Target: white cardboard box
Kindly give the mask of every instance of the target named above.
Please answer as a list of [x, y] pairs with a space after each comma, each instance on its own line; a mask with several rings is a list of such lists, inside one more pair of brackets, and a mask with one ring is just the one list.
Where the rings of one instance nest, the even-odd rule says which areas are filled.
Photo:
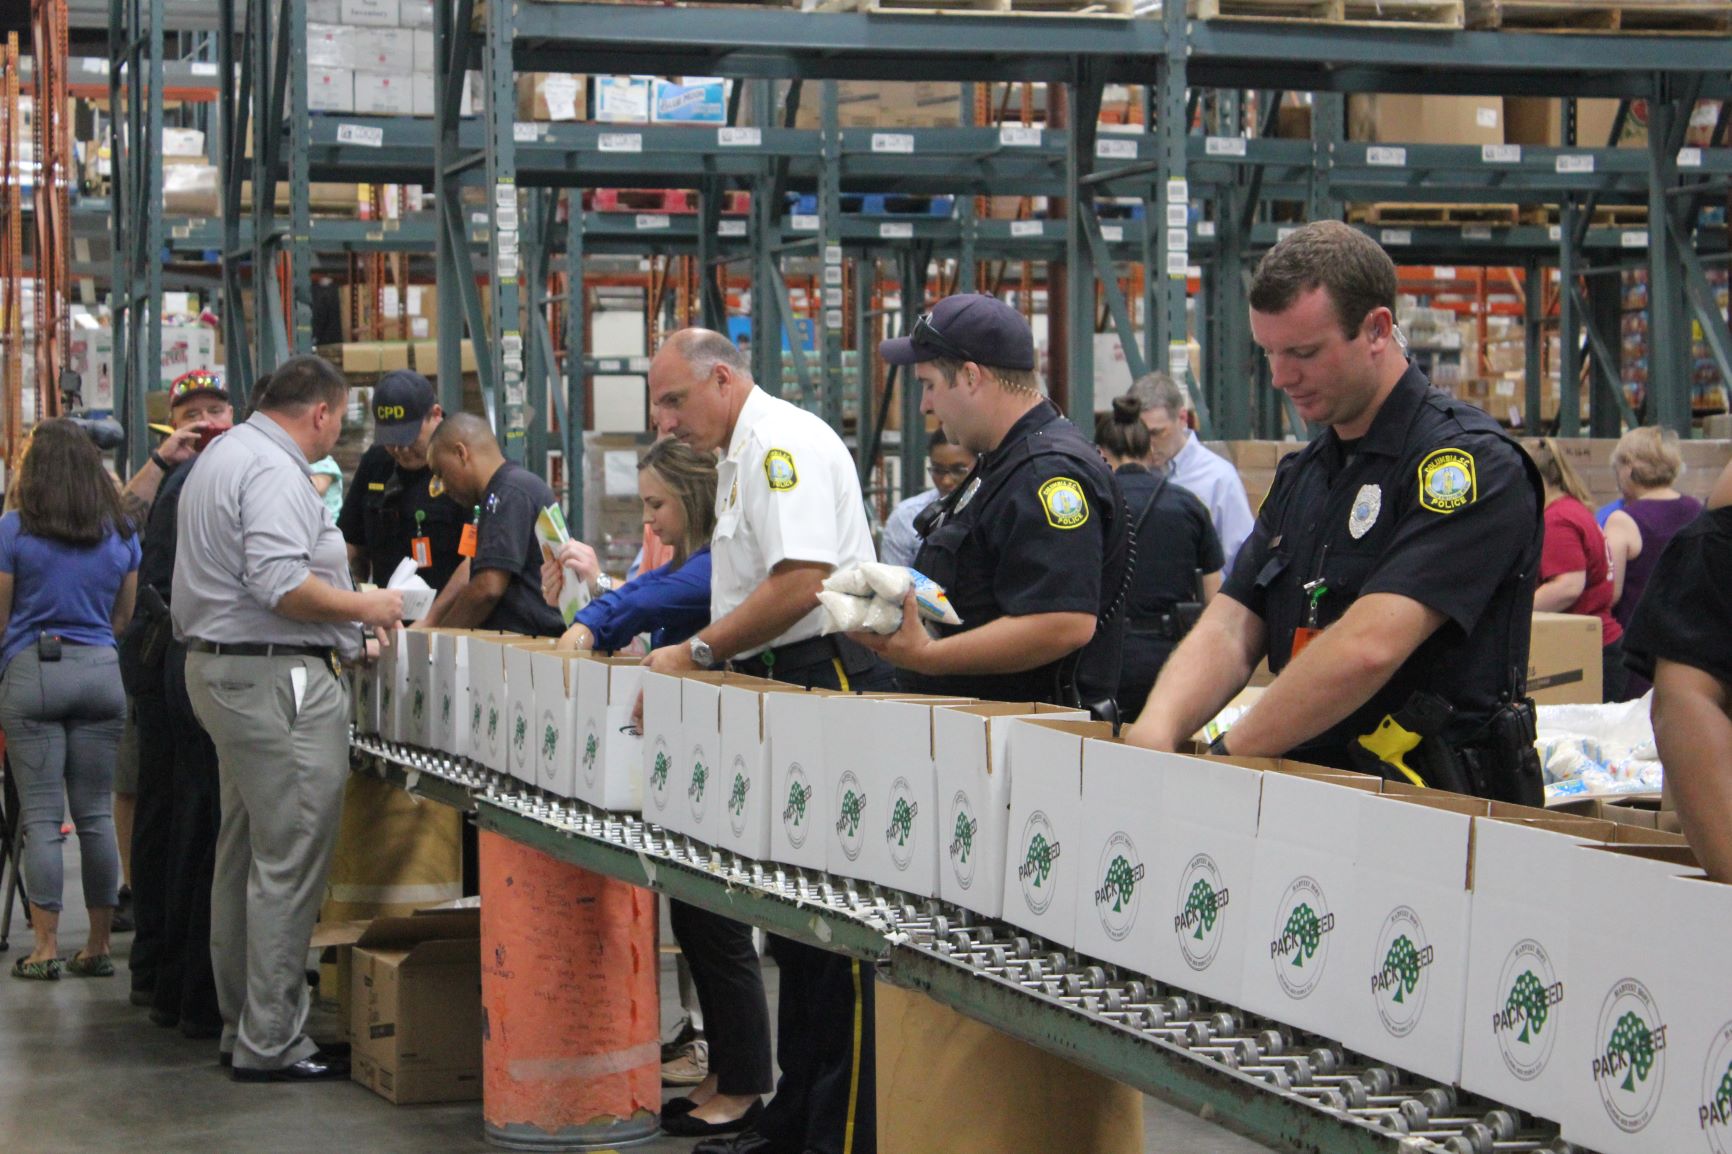
[[937, 894], [937, 810], [933, 763], [933, 706], [927, 702], [880, 700], [868, 703], [870, 722], [862, 736], [867, 739], [861, 764], [869, 796], [883, 799], [878, 813], [866, 824], [860, 863], [861, 877], [923, 898]]
[[432, 30], [434, 26], [434, 15], [433, 0], [400, 0], [399, 22], [402, 27]]
[[406, 629], [398, 635], [405, 647], [402, 657], [406, 665], [406, 707], [400, 741], [423, 748], [432, 746], [432, 713], [433, 707], [431, 633], [425, 630]]
[[719, 764], [722, 768], [719, 783], [721, 808], [714, 825], [715, 845], [758, 860], [771, 860], [772, 807], [776, 798], [772, 788], [771, 756], [767, 716], [770, 700], [785, 696], [806, 696], [797, 686], [752, 686], [723, 684], [720, 696], [721, 715]]
[[1163, 778], [1150, 751], [1115, 743], [1088, 740], [1083, 746], [1082, 804], [1074, 880], [1076, 891], [1076, 948], [1084, 954], [1143, 973], [1151, 973], [1151, 963], [1164, 927], [1167, 895], [1151, 890], [1158, 851]]
[[378, 662], [374, 661], [351, 670], [353, 722], [358, 735], [378, 735], [380, 721], [378, 704], [379, 670]]
[[379, 701], [380, 715], [379, 727], [380, 737], [389, 742], [403, 742], [408, 691], [408, 663], [405, 656], [404, 630], [399, 626], [391, 634], [390, 644], [382, 648], [378, 664], [380, 673]]
[[642, 751], [642, 811], [645, 820], [678, 832], [676, 800], [683, 801], [679, 785], [685, 775], [676, 768], [682, 757], [682, 705], [681, 678], [646, 670], [642, 675], [642, 690], [644, 697]]
[[830, 801], [822, 831], [826, 841], [827, 870], [836, 875], [858, 879], [863, 878], [865, 842], [873, 825], [883, 823], [883, 798], [870, 794], [869, 785], [874, 778], [867, 772], [865, 752], [873, 699], [857, 696], [826, 697], [822, 704], [822, 718], [824, 782], [818, 792]]
[[1249, 937], [1245, 954], [1241, 998], [1247, 1008], [1292, 1025], [1329, 1035], [1338, 1033], [1361, 982], [1359, 959], [1350, 956], [1345, 931], [1358, 914], [1352, 905], [1360, 791], [1324, 780], [1268, 771], [1263, 778], [1260, 818], [1248, 915]]
[[829, 779], [825, 771], [824, 702], [832, 695], [825, 691], [767, 695], [764, 704], [769, 753], [770, 859], [797, 867], [820, 870], [827, 867], [828, 825], [834, 821], [830, 801]]
[[306, 26], [306, 62], [309, 67], [352, 70], [354, 66], [353, 39], [356, 30], [333, 24], [315, 23], [310, 20]]
[[351, 59], [350, 67], [356, 72], [406, 78], [417, 69], [415, 30], [392, 27], [388, 28], [347, 29]]
[[682, 718], [680, 755], [675, 761], [675, 829], [710, 845], [717, 845], [717, 830], [723, 803], [720, 734], [722, 678], [716, 675], [696, 674], [682, 679]]
[[435, 702], [431, 715], [429, 746], [465, 758], [470, 756], [469, 634], [462, 631], [437, 630], [432, 635], [433, 683]]
[[1584, 840], [1565, 831], [1593, 824], [1560, 822], [1549, 826], [1482, 818], [1475, 820], [1469, 968], [1464, 1005], [1463, 1057], [1460, 1083], [1464, 1089], [1550, 1120], [1560, 1120], [1568, 1106], [1571, 1073], [1558, 1054], [1566, 1018], [1582, 1009], [1570, 962], [1568, 885]]
[[1416, 800], [1388, 798], [1368, 793], [1360, 797], [1356, 892], [1350, 900], [1358, 914], [1341, 929], [1352, 990], [1349, 1012], [1341, 1018], [1339, 1039], [1352, 1049], [1451, 1085], [1460, 1075], [1464, 1001], [1469, 949], [1469, 860], [1473, 819], [1466, 813]]
[[1006, 748], [1013, 767], [1004, 880], [1004, 919], [1062, 946], [1075, 946], [1077, 873], [1091, 871], [1094, 863], [1080, 863], [1083, 747], [1087, 738], [1111, 738], [1111, 727], [1103, 723], [1022, 719], [1012, 725]]
[[341, 0], [306, 0], [305, 18], [310, 23], [337, 24], [341, 19]]
[[1015, 717], [1037, 716], [1081, 720], [1087, 715], [1048, 705], [986, 702], [944, 707], [934, 713], [934, 761], [938, 816], [939, 897], [987, 917], [1000, 918], [1003, 908], [1004, 863], [1009, 822], [1010, 778], [1008, 735]]
[[577, 665], [577, 730], [583, 743], [575, 783], [575, 796], [590, 804], [612, 811], [637, 812], [642, 808], [643, 760], [643, 736], [629, 724], [642, 683], [644, 670], [638, 659], [590, 657]]
[[1732, 997], [1719, 966], [1704, 962], [1727, 957], [1732, 935], [1732, 887], [1691, 876], [1673, 880], [1668, 886], [1667, 978], [1665, 1000], [1681, 1003], [1683, 1012], [1674, 1013], [1668, 1026], [1667, 1039], [1674, 1091], [1667, 1093], [1657, 1123], [1663, 1126], [1655, 1149], [1720, 1153], [1732, 1148], [1732, 1009]]
[[435, 69], [436, 57], [434, 30], [430, 26], [423, 28], [404, 29], [411, 32], [413, 69], [416, 74], [425, 74], [430, 78]]
[[308, 65], [308, 107], [310, 111], [354, 112], [354, 75], [349, 69], [319, 67]]
[[506, 763], [505, 772], [529, 785], [537, 785], [533, 740], [536, 705], [532, 652], [545, 646], [514, 641], [504, 646], [505, 687], [507, 702], [504, 740]]
[[1153, 870], [1147, 886], [1157, 932], [1147, 972], [1181, 988], [1234, 1003], [1239, 998], [1247, 952], [1267, 947], [1260, 927], [1250, 923], [1249, 914], [1263, 774], [1245, 767], [1173, 754], [1153, 755], [1160, 780], [1161, 808]]
[[492, 637], [472, 636], [468, 644], [471, 693], [471, 758], [490, 770], [500, 773], [509, 773], [504, 737], [507, 729], [506, 713], [508, 708], [505, 686], [504, 644]]
[[534, 706], [531, 738], [535, 785], [559, 797], [571, 798], [576, 796], [579, 751], [578, 744], [582, 731], [578, 723], [577, 699], [578, 667], [585, 662], [571, 651], [531, 650], [530, 657], [534, 688]]
[[382, 75], [357, 72], [354, 78], [354, 112], [359, 113], [393, 115], [413, 115], [413, 93], [412, 78], [407, 72], [397, 75]]
[[342, 24], [392, 27], [400, 24], [399, 0], [340, 0], [340, 14]]
[[625, 76], [595, 76], [593, 80], [594, 118], [597, 122], [612, 123], [647, 123], [650, 117], [651, 105], [651, 84], [649, 79]]
[[[1565, 996], [1582, 1011], [1566, 1017], [1560, 1047], [1572, 1097], [1561, 1121], [1564, 1139], [1606, 1154], [1646, 1154], [1711, 1148], [1698, 1133], [1681, 1143], [1677, 1120], [1694, 1115], [1703, 1071], [1669, 1046], [1676, 1023], [1699, 1010], [1683, 991], [1672, 985], [1679, 927], [1669, 922], [1670, 883], [1688, 867], [1666, 860], [1651, 860], [1624, 850], [1581, 847], [1565, 892], [1571, 912], [1570, 954], [1572, 978]], [[1708, 958], [1695, 958], [1715, 972], [1712, 980], [1723, 986], [1724, 973]]]

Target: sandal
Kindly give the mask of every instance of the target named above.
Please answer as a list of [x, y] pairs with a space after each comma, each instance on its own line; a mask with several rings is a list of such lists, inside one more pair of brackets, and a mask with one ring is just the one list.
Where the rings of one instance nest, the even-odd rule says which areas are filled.
[[91, 956], [77, 955], [65, 961], [64, 966], [66, 973], [78, 977], [112, 977], [116, 972], [109, 954]]
[[61, 962], [56, 957], [31, 963], [24, 958], [18, 958], [11, 971], [13, 977], [24, 980], [51, 981], [59, 980], [61, 973]]

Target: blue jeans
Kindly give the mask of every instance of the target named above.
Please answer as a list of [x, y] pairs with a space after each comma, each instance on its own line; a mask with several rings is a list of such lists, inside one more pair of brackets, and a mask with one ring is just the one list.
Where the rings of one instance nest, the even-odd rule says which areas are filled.
[[112, 816], [112, 793], [117, 753], [126, 705], [113, 647], [67, 645], [59, 662], [42, 662], [33, 644], [14, 657], [0, 679], [0, 727], [5, 731], [8, 755], [19, 794], [23, 837], [23, 883], [29, 902], [46, 911], [62, 910], [63, 868], [61, 827], [67, 801], [79, 837], [85, 905], [91, 908], [113, 907], [117, 902], [120, 868]]

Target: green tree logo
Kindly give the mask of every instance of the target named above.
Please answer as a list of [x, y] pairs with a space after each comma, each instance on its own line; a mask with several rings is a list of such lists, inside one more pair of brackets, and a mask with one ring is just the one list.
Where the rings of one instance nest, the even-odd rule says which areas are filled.
[[393, 689], [388, 683], [382, 688], [381, 697], [382, 708], [386, 711], [390, 711], [393, 694]]
[[1321, 922], [1309, 903], [1301, 903], [1291, 911], [1283, 933], [1295, 943], [1291, 965], [1300, 968], [1315, 955], [1321, 940]]
[[582, 760], [586, 773], [592, 771], [596, 763], [599, 746], [597, 735], [591, 732], [586, 739]]
[[743, 815], [749, 783], [743, 774], [735, 774], [728, 806], [729, 811], [736, 816]]
[[480, 731], [482, 720], [482, 708], [481, 703], [477, 702], [472, 705], [470, 728], [472, 733]]
[[1652, 1034], [1640, 1016], [1632, 1011], [1626, 1011], [1617, 1021], [1607, 1047], [1608, 1054], [1622, 1054], [1627, 1062], [1629, 1072], [1621, 1087], [1626, 1092], [1634, 1092], [1637, 1082], [1646, 1082], [1654, 1063], [1656, 1054]]
[[656, 754], [652, 768], [650, 779], [652, 788], [659, 791], [666, 788], [670, 769], [670, 760], [664, 750]]
[[1506, 999], [1505, 1014], [1513, 1019], [1519, 1013], [1522, 1023], [1522, 1030], [1518, 1040], [1523, 1044], [1530, 1044], [1532, 1036], [1542, 1032], [1549, 1017], [1549, 1004], [1545, 986], [1532, 970], [1524, 970], [1514, 983]]
[[1104, 876], [1103, 883], [1097, 895], [1097, 902], [1112, 900], [1112, 913], [1122, 913], [1125, 905], [1133, 898], [1137, 882], [1136, 872], [1126, 857], [1119, 853], [1113, 857]]
[[558, 732], [555, 726], [550, 722], [545, 725], [542, 743], [541, 755], [543, 759], [552, 760], [556, 752], [558, 736]]
[[701, 802], [706, 786], [709, 772], [706, 766], [700, 761], [694, 763], [688, 794], [694, 803]]
[[1043, 833], [1037, 832], [1030, 841], [1024, 862], [1019, 871], [1024, 878], [1029, 879], [1036, 888], [1040, 888], [1050, 876], [1053, 862], [1057, 855], [1057, 845], [1048, 843]]
[[1420, 974], [1419, 954], [1410, 938], [1403, 933], [1392, 943], [1384, 961], [1383, 971], [1394, 983], [1393, 1002], [1403, 1004], [1406, 996], [1416, 991]]
[[497, 737], [499, 716], [497, 707], [493, 706], [489, 706], [488, 710], [487, 727], [487, 735], [490, 742]]
[[415, 691], [412, 701], [412, 716], [418, 719], [425, 715], [425, 694], [424, 690], [418, 687]]
[[1198, 878], [1190, 890], [1183, 913], [1186, 918], [1194, 921], [1197, 927], [1193, 936], [1194, 940], [1202, 940], [1207, 932], [1212, 932], [1218, 917], [1218, 904], [1216, 892], [1206, 878]]
[[895, 803], [888, 833], [890, 838], [893, 838], [898, 846], [905, 846], [912, 829], [912, 823], [916, 814], [916, 807], [903, 798], [898, 797]]
[[1714, 1099], [1714, 1103], [1716, 1116], [1723, 1119], [1732, 1115], [1732, 1064], [1729, 1064], [1719, 1083]]
[[527, 725], [526, 718], [520, 715], [514, 721], [512, 742], [514, 749], [521, 755], [526, 743], [527, 733]]
[[807, 808], [811, 795], [810, 787], [797, 780], [790, 781], [787, 802], [783, 817], [785, 822], [791, 821], [796, 824], [804, 824]]
[[849, 788], [842, 798], [837, 829], [845, 837], [852, 838], [858, 833], [863, 814], [864, 796]]
[[958, 857], [960, 862], [966, 864], [969, 860], [977, 827], [977, 823], [969, 818], [967, 813], [959, 809], [953, 833], [952, 854]]
[[447, 696], [442, 695], [441, 702], [441, 724], [448, 724], [451, 719], [451, 699]]

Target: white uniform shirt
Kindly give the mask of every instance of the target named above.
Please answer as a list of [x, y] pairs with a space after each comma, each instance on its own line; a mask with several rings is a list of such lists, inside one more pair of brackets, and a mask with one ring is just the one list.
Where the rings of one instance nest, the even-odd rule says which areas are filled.
[[[724, 458], [718, 467], [717, 523], [712, 540], [711, 616], [716, 621], [736, 609], [783, 561], [800, 561], [846, 568], [876, 559], [853, 460], [839, 435], [820, 418], [754, 387], [742, 408]], [[769, 644], [772, 649], [819, 636], [822, 615], [818, 607]]]
[[1232, 464], [1204, 446], [1194, 432], [1190, 432], [1185, 446], [1174, 458], [1170, 467], [1170, 479], [1200, 499], [1209, 511], [1220, 541], [1225, 562], [1223, 573], [1230, 571], [1236, 554], [1252, 530], [1254, 523], [1243, 481]]

